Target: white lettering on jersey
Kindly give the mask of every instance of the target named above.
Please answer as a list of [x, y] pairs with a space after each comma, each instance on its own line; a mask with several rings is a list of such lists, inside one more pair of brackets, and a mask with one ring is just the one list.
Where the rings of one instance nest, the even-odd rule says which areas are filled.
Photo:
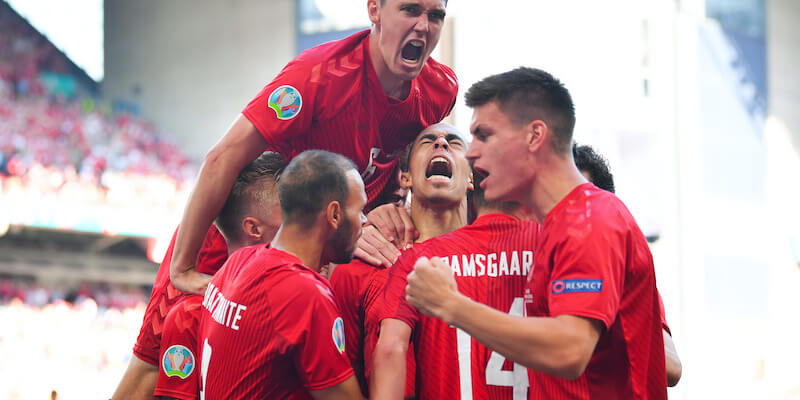
[[533, 264], [533, 251], [527, 250], [520, 251], [514, 250], [510, 254], [504, 251], [498, 253], [478, 254], [465, 254], [440, 257], [441, 261], [450, 267], [454, 276], [467, 277], [476, 277], [487, 276], [491, 277], [512, 276], [528, 276]]
[[239, 330], [238, 322], [240, 321], [247, 307], [241, 304], [228, 300], [213, 283], [209, 283], [202, 304], [209, 312], [213, 320], [222, 325], [235, 330]]

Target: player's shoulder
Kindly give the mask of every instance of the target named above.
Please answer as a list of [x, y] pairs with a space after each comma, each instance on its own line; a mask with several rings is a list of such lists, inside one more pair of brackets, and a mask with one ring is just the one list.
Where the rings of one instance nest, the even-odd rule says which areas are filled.
[[632, 216], [621, 200], [612, 193], [598, 188], [589, 182], [578, 187], [563, 200], [563, 204], [554, 215], [547, 214], [546, 224], [555, 225], [560, 227], [565, 237], [575, 237], [579, 239], [587, 239], [594, 236], [599, 240], [608, 240], [613, 235], [626, 235], [635, 223]]
[[418, 77], [419, 85], [428, 93], [436, 94], [438, 98], [455, 99], [458, 91], [458, 81], [455, 72], [448, 66], [437, 61], [432, 58], [428, 58], [427, 62], [423, 67]]
[[377, 271], [379, 268], [356, 258], [354, 259], [350, 263], [337, 265], [331, 275], [330, 280], [331, 284], [335, 287], [339, 282], [360, 281]]

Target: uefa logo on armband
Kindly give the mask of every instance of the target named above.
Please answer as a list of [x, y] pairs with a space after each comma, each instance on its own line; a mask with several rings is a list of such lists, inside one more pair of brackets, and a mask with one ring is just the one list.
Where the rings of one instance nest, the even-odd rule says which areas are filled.
[[283, 120], [288, 120], [294, 118], [300, 111], [302, 107], [302, 98], [299, 91], [295, 88], [289, 85], [284, 85], [277, 88], [269, 95], [268, 102], [269, 107], [274, 110], [278, 119]]
[[185, 380], [193, 372], [195, 365], [195, 359], [191, 351], [187, 347], [180, 345], [173, 345], [167, 349], [162, 359], [162, 369], [168, 377], [177, 376]]
[[332, 330], [332, 335], [333, 341], [336, 347], [340, 353], [344, 353], [345, 349], [345, 338], [343, 322], [342, 318], [338, 317], [334, 322]]

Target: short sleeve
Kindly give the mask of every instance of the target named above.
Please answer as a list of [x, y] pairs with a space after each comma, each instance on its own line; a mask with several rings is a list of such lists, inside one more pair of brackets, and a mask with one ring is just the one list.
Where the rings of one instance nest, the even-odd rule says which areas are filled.
[[[330, 283], [333, 289], [336, 302], [344, 322], [346, 343], [346, 353], [352, 365], [356, 365], [360, 353], [363, 322], [363, 313], [361, 301], [361, 287], [369, 279], [368, 275], [358, 270], [360, 265], [352, 264], [338, 265], [334, 270], [330, 278]], [[370, 267], [370, 269], [375, 270], [375, 268]]]
[[406, 299], [406, 293], [407, 277], [418, 257], [416, 252], [412, 251], [407, 251], [401, 255], [389, 271], [387, 280], [382, 295], [382, 306], [379, 319], [381, 321], [388, 318], [397, 319], [404, 322], [413, 328], [419, 320], [419, 311], [408, 303]]
[[187, 400], [193, 400], [197, 398], [199, 391], [199, 377], [200, 373], [196, 348], [197, 335], [201, 313], [202, 296], [191, 296], [176, 304], [172, 308], [165, 319], [159, 353], [159, 373], [154, 395], [170, 397]]
[[291, 62], [276, 76], [274, 80], [265, 86], [245, 108], [242, 113], [256, 128], [265, 139], [270, 147], [284, 153], [287, 149], [287, 145], [294, 139], [309, 132], [316, 110], [316, 98], [319, 84], [309, 81], [312, 67], [309, 62], [295, 59]]
[[589, 221], [585, 221], [579, 226], [570, 226], [566, 228], [566, 233], [554, 252], [553, 267], [547, 291], [550, 315], [572, 315], [596, 319], [602, 322], [607, 330], [614, 323], [621, 301], [625, 270], [625, 234], [596, 219]]
[[662, 298], [660, 294], [660, 292], [657, 292], [659, 308], [659, 313], [662, 330], [664, 330], [671, 335], [671, 330], [668, 325], [666, 320], [665, 313], [665, 309]]
[[287, 280], [282, 287], [287, 289], [275, 291], [271, 298], [285, 297], [283, 301], [272, 301], [271, 304], [282, 304], [275, 312], [274, 318], [276, 334], [281, 336], [290, 344], [293, 362], [307, 390], [319, 390], [335, 386], [354, 374], [345, 353], [346, 348], [344, 322], [334, 301], [333, 294], [328, 284], [317, 279], [308, 273], [301, 273], [295, 277]]

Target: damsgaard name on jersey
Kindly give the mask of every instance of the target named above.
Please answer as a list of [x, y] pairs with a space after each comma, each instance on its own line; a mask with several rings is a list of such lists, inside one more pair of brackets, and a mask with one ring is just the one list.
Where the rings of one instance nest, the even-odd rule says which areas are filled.
[[211, 315], [213, 320], [222, 325], [230, 328], [234, 330], [239, 330], [238, 323], [247, 307], [243, 305], [229, 300], [224, 297], [222, 293], [213, 283], [209, 283], [202, 304], [204, 308], [208, 310]]
[[533, 251], [522, 250], [524, 251], [518, 251], [494, 253], [460, 254], [442, 257], [440, 259], [451, 268], [455, 276], [470, 277], [479, 277], [483, 276], [496, 277], [513, 275], [520, 276], [527, 276], [531, 269], [533, 264]]

